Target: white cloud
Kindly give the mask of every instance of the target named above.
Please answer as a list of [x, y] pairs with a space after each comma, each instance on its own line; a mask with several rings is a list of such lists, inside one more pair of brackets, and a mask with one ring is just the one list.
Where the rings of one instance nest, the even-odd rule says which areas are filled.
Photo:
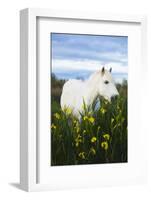
[[[101, 51], [88, 48], [83, 49], [77, 48], [69, 47], [67, 48], [63, 46], [62, 46], [58, 48], [54, 48], [52, 52], [53, 52], [53, 55], [61, 55], [57, 57], [60, 57], [62, 59], [78, 58], [92, 60], [93, 58], [94, 62], [96, 60], [101, 60], [105, 62], [111, 61], [123, 63], [121, 62], [127, 62], [127, 55], [119, 51]], [[52, 59], [56, 59], [55, 57]]]
[[122, 64], [114, 62], [110, 62], [106, 63], [100, 61], [88, 60], [80, 60], [82, 61], [77, 60], [59, 59], [53, 59], [52, 62], [52, 70], [53, 72], [58, 71], [79, 71], [79, 72], [83, 70], [94, 71], [98, 70], [103, 66], [105, 66], [108, 70], [111, 66], [112, 68], [113, 73], [119, 73], [123, 74], [128, 73], [128, 68], [127, 66], [123, 66]]

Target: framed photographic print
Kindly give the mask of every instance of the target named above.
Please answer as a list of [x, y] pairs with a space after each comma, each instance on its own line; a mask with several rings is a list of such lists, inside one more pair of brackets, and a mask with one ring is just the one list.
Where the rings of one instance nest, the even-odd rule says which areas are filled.
[[20, 61], [21, 61], [20, 80], [21, 87], [20, 94], [20, 109], [21, 113], [20, 128], [21, 137], [20, 144], [20, 177], [21, 187], [27, 191], [49, 190], [56, 189], [106, 186], [113, 185], [144, 183], [146, 180], [145, 133], [142, 134], [145, 124], [142, 120], [142, 112], [141, 105], [142, 99], [141, 92], [144, 88], [145, 79], [146, 57], [146, 16], [136, 16], [108, 15], [96, 13], [88, 13], [60, 12], [44, 9], [25, 9], [20, 12], [21, 20], [20, 26], [21, 34], [20, 41], [21, 46]]

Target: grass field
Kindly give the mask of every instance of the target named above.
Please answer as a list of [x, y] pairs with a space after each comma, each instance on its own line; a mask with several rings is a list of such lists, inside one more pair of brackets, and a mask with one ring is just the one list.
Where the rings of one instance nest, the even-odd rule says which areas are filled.
[[121, 84], [117, 84], [117, 88], [119, 92], [119, 96], [110, 103], [104, 99], [101, 98], [100, 101], [101, 106], [96, 110], [95, 107], [96, 101], [95, 101], [91, 110], [84, 105], [83, 103], [84, 111], [81, 115], [81, 119], [80, 121], [73, 116], [71, 110], [67, 109], [63, 112], [60, 107], [60, 97], [62, 90], [63, 85], [65, 81], [57, 79], [54, 74], [52, 74], [51, 83], [52, 90], [51, 105], [51, 166], [68, 165], [88, 164], [109, 163], [119, 163], [128, 161], [127, 144], [128, 137], [127, 134], [128, 130], [127, 129], [127, 81], [125, 81]]

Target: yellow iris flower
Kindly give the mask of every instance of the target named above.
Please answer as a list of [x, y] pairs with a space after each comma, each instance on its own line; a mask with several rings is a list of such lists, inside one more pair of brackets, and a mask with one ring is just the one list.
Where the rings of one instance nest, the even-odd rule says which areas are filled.
[[101, 147], [105, 150], [109, 149], [108, 148], [108, 142], [105, 141], [101, 143]]
[[84, 121], [85, 121], [89, 118], [86, 116], [83, 117]]
[[66, 109], [66, 114], [69, 115], [72, 113], [72, 110], [69, 108]]
[[102, 108], [100, 110], [103, 115], [106, 111], [106, 109]]
[[56, 127], [53, 123], [51, 126], [52, 129], [56, 129]]
[[92, 147], [90, 150], [90, 153], [94, 155], [96, 154], [96, 150]]
[[89, 122], [94, 123], [95, 119], [93, 117], [89, 117], [88, 121], [89, 119]]
[[96, 137], [92, 137], [91, 140], [92, 144], [93, 143], [97, 141], [97, 138]]
[[54, 115], [56, 119], [60, 119], [61, 118], [59, 113], [55, 113]]
[[86, 120], [89, 121], [90, 123], [94, 123], [95, 120], [94, 117], [92, 117], [84, 116], [83, 118], [85, 122]]
[[81, 152], [78, 154], [81, 159], [85, 159], [85, 152]]
[[105, 140], [109, 140], [110, 139], [110, 135], [108, 134], [104, 134], [103, 137]]

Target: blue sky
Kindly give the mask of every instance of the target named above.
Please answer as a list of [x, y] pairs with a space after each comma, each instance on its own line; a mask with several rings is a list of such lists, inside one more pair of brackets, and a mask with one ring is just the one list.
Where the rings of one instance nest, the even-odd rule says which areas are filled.
[[87, 35], [73, 34], [51, 33], [50, 37], [51, 41], [52, 59], [52, 72], [55, 73], [58, 78], [68, 79], [71, 78], [75, 78], [79, 77], [85, 79], [92, 73], [97, 70], [104, 66], [109, 69], [111, 66], [112, 68], [114, 77], [117, 82], [121, 82], [123, 79], [127, 79], [128, 63], [128, 37], [124, 36], [120, 37], [116, 36]]

